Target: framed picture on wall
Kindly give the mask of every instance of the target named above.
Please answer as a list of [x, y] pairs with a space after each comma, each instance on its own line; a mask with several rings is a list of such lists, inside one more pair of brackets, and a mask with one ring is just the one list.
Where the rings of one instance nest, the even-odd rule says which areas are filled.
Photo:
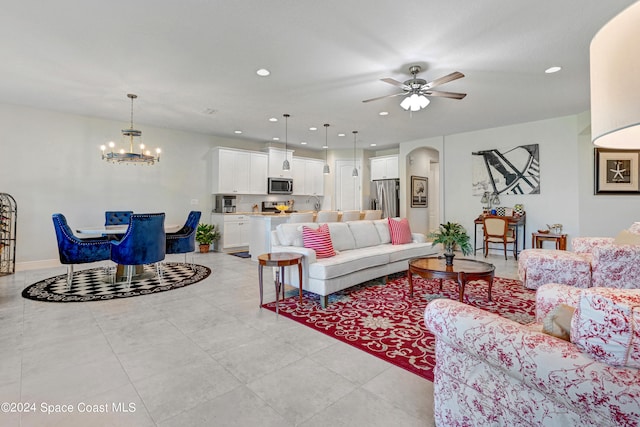
[[640, 176], [639, 167], [640, 151], [636, 150], [620, 150], [599, 148], [595, 148], [594, 163], [595, 175], [594, 173], [595, 189], [595, 194], [640, 194], [639, 178]]
[[411, 176], [411, 207], [422, 208], [428, 207], [428, 193], [427, 178], [418, 176]]

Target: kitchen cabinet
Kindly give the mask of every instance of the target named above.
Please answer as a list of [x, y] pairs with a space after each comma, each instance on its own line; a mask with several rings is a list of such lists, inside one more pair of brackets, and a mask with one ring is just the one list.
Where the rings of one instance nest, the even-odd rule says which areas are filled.
[[323, 175], [324, 162], [320, 160], [315, 159], [297, 158], [293, 158], [292, 168], [293, 188], [294, 188], [293, 195], [309, 195], [324, 196], [324, 173]]
[[212, 150], [212, 194], [250, 194], [267, 195], [267, 179], [268, 157], [265, 153], [237, 150], [217, 147]]
[[[289, 160], [291, 169], [287, 171], [282, 170], [282, 166], [285, 159], [285, 150], [281, 149], [273, 148], [269, 148], [268, 153], [268, 177], [285, 177], [290, 178], [292, 177], [293, 161], [293, 154], [294, 150], [286, 150], [286, 158]], [[295, 183], [294, 186], [295, 189]]]
[[218, 214], [214, 213], [212, 216], [212, 222], [220, 230], [221, 236], [219, 243], [219, 250], [223, 251], [240, 248], [248, 247], [250, 242], [250, 216], [242, 214]]
[[397, 155], [388, 156], [374, 157], [370, 158], [370, 162], [371, 180], [392, 179], [399, 178], [398, 157]]

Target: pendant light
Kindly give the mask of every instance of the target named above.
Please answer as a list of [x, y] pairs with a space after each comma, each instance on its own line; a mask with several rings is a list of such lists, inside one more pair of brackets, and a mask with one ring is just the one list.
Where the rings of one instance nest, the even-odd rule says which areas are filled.
[[327, 137], [328, 132], [328, 128], [331, 124], [324, 124], [325, 130], [325, 164], [323, 168], [323, 174], [326, 175], [330, 174], [330, 168], [327, 161], [328, 141], [328, 135]]
[[288, 160], [287, 146], [288, 138], [288, 118], [291, 116], [288, 114], [282, 114], [285, 119], [285, 158], [283, 162], [282, 170], [285, 171], [289, 171], [290, 169], [290, 163]]
[[358, 131], [354, 131], [352, 132], [354, 135], [354, 156], [353, 154], [354, 167], [352, 173], [352, 177], [356, 178], [358, 177], [358, 173], [356, 159], [356, 138]]

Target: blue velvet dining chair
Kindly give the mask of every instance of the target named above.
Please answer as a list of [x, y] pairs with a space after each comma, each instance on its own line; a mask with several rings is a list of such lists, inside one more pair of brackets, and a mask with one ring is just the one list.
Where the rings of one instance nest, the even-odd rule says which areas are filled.
[[138, 265], [151, 264], [155, 263], [158, 276], [162, 278], [161, 263], [165, 257], [166, 236], [164, 227], [165, 213], [153, 213], [151, 214], [131, 214], [129, 226], [121, 240], [117, 241], [111, 241], [111, 260], [119, 264], [127, 267], [127, 287], [131, 284], [134, 267]]
[[[166, 234], [166, 254], [185, 254], [185, 263], [187, 263], [187, 254], [195, 252], [195, 237], [196, 231], [201, 215], [201, 211], [191, 211], [183, 227], [175, 233], [170, 233]], [[192, 261], [192, 269], [193, 267], [193, 259]]]
[[130, 218], [134, 211], [105, 211], [105, 226], [114, 225], [129, 225]]
[[[130, 218], [134, 211], [105, 211], [105, 226], [124, 225], [128, 225], [130, 221]], [[108, 234], [110, 235], [103, 235], [111, 240], [120, 240], [124, 234]]]
[[111, 252], [111, 242], [106, 238], [102, 238], [80, 239], [75, 236], [70, 228], [64, 215], [56, 212], [52, 217], [58, 245], [59, 257], [61, 263], [68, 266], [67, 277], [67, 289], [71, 289], [73, 278], [73, 268], [74, 264], [81, 264], [109, 260]]

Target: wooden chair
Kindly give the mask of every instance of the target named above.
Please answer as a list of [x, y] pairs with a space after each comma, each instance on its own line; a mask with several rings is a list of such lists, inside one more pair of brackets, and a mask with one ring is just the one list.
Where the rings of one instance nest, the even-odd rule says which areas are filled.
[[288, 222], [291, 223], [300, 223], [313, 222], [313, 212], [307, 212], [305, 213], [291, 213]]
[[512, 244], [513, 251], [515, 259], [517, 259], [517, 253], [514, 234], [510, 232], [508, 218], [497, 216], [485, 216], [483, 219], [484, 247], [484, 256], [487, 257], [490, 243], [498, 243], [503, 245], [505, 260], [507, 259], [507, 245]]
[[362, 219], [369, 220], [378, 220], [382, 218], [382, 210], [365, 210], [364, 213], [364, 218]]
[[343, 211], [342, 214], [341, 222], [353, 221], [360, 220], [360, 211], [353, 210], [351, 211]]
[[339, 215], [338, 211], [319, 211], [316, 216], [316, 222], [320, 223], [337, 222], [338, 222], [338, 219]]

